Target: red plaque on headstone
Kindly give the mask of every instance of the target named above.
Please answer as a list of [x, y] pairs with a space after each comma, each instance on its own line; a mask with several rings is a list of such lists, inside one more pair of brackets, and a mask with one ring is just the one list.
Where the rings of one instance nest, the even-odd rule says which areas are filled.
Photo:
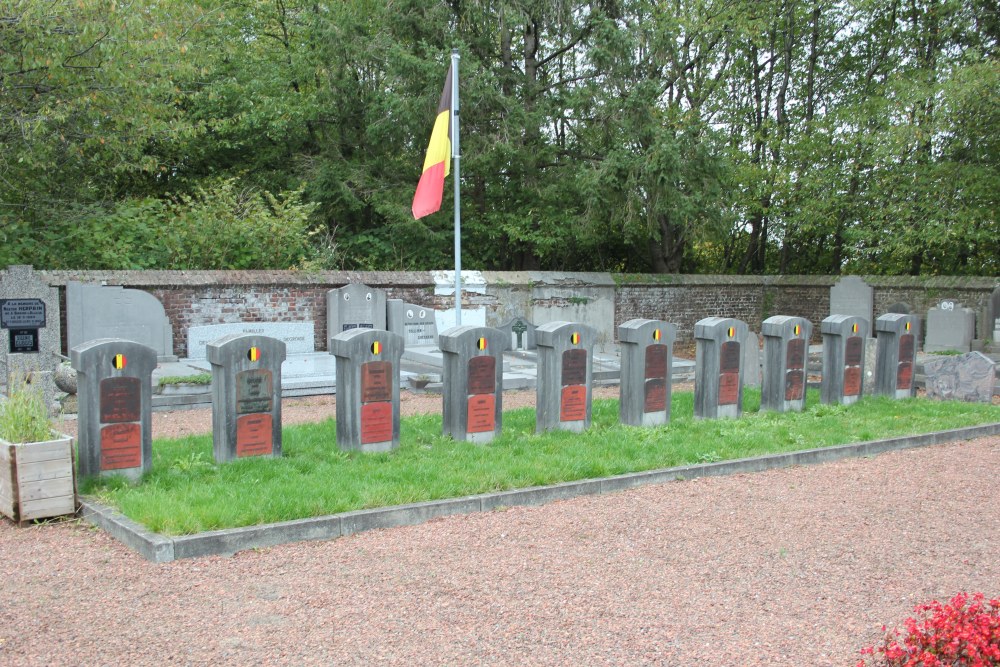
[[582, 349], [565, 350], [562, 355], [562, 362], [561, 385], [565, 387], [572, 385], [585, 385], [587, 380], [587, 352]]
[[269, 412], [273, 409], [273, 382], [272, 371], [265, 369], [252, 369], [236, 373], [237, 410], [237, 414], [242, 415]]
[[786, 370], [799, 369], [803, 369], [805, 362], [805, 339], [790, 339], [787, 344], [786, 349]]
[[138, 468], [142, 463], [142, 436], [141, 425], [137, 423], [115, 423], [100, 428], [101, 452], [100, 470], [108, 470]]
[[495, 395], [491, 393], [489, 394], [470, 395], [467, 402], [467, 432], [472, 433], [490, 432], [495, 430]]
[[732, 405], [738, 403], [739, 393], [739, 373], [728, 372], [720, 374], [719, 381], [719, 405]]
[[496, 368], [495, 357], [491, 356], [479, 356], [470, 359], [468, 365], [468, 392], [471, 395], [482, 394], [494, 394], [496, 390]]
[[646, 379], [665, 379], [667, 375], [667, 345], [657, 344], [646, 346], [644, 377]]
[[786, 378], [785, 401], [795, 401], [802, 400], [804, 392], [804, 369], [791, 369], [786, 372]]
[[736, 341], [726, 341], [720, 347], [720, 373], [738, 373], [739, 371], [741, 358], [740, 343]]
[[897, 377], [896, 388], [899, 390], [910, 390], [912, 385], [913, 365], [911, 362], [902, 362], [898, 364], [897, 371]]
[[264, 455], [269, 455], [273, 453], [272, 429], [273, 425], [272, 415], [268, 413], [249, 414], [237, 417], [236, 450], [237, 457], [244, 457]]
[[560, 406], [560, 421], [564, 422], [581, 421], [586, 420], [586, 387], [581, 385], [562, 387]]
[[361, 364], [361, 394], [363, 403], [392, 401], [392, 362], [384, 361], [374, 361]]
[[99, 388], [99, 418], [101, 423], [113, 423], [136, 422], [141, 420], [141, 387], [139, 378], [133, 377], [114, 377], [101, 380]]
[[851, 336], [846, 340], [845, 347], [845, 366], [860, 366], [863, 352], [863, 342], [861, 336]]
[[844, 375], [844, 388], [843, 390], [844, 396], [859, 396], [861, 392], [862, 377], [860, 367], [855, 366], [845, 368]]
[[913, 334], [904, 334], [899, 337], [899, 362], [902, 363], [908, 362], [912, 363], [914, 360], [915, 343]]
[[361, 444], [389, 442], [393, 440], [393, 415], [391, 402], [377, 402], [361, 405]]
[[656, 378], [645, 381], [644, 390], [644, 413], [650, 413], [661, 412], [666, 409], [666, 381], [661, 378]]

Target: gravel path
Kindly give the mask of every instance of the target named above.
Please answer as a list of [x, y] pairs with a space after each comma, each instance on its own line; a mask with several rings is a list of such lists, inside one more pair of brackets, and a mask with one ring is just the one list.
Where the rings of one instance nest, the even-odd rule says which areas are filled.
[[[877, 640], [881, 625], [899, 626], [917, 602], [948, 597], [961, 589], [1000, 595], [1000, 438], [994, 437], [823, 465], [720, 478], [706, 478], [522, 508], [434, 520], [424, 525], [369, 532], [335, 540], [289, 545], [219, 557], [152, 565], [101, 532], [74, 521], [17, 529], [8, 521], [0, 521], [0, 665], [272, 665], [476, 665], [854, 665], [861, 647]], [[166, 421], [193, 419], [191, 410]]]

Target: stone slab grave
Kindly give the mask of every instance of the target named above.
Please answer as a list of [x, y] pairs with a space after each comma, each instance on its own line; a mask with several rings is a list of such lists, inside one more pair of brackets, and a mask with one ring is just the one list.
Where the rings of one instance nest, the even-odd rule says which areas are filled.
[[399, 419], [400, 363], [404, 349], [404, 339], [394, 332], [364, 329], [353, 329], [333, 336], [330, 340], [330, 353], [337, 357], [336, 435], [340, 449], [374, 452], [388, 451], [399, 446]]
[[924, 343], [924, 352], [953, 351], [970, 352], [972, 341], [975, 337], [975, 312], [969, 308], [964, 308], [958, 301], [951, 299], [944, 299], [928, 311], [926, 323], [926, 337]]
[[694, 412], [695, 418], [739, 417], [742, 413], [743, 385], [743, 354], [742, 347], [747, 337], [748, 325], [734, 318], [710, 317], [695, 323], [696, 355], [695, 403]]
[[596, 334], [592, 327], [578, 322], [555, 321], [539, 326], [536, 330], [536, 337], [538, 357], [538, 374], [536, 388], [536, 432], [540, 433], [549, 430], [566, 430], [581, 432], [589, 428], [591, 421], [593, 350]]
[[944, 400], [957, 400], [972, 402], [990, 403], [992, 400], [996, 370], [993, 360], [979, 352], [970, 352], [959, 356], [940, 357], [923, 361], [923, 366], [925, 377], [926, 396], [931, 399]]
[[444, 357], [443, 378], [443, 432], [455, 439], [484, 444], [490, 442], [502, 431], [503, 354], [509, 343], [506, 332], [493, 328], [468, 326], [450, 328], [439, 336], [439, 345]]
[[405, 302], [399, 299], [388, 299], [387, 304], [387, 329], [402, 338], [404, 346], [404, 358], [440, 370], [444, 364], [438, 345], [438, 331], [434, 309]]
[[915, 395], [914, 374], [919, 333], [919, 318], [911, 314], [885, 314], [876, 319], [875, 324], [877, 343], [875, 366], [874, 393], [895, 398], [907, 398]]
[[327, 305], [327, 327], [328, 337], [356, 328], [386, 330], [386, 291], [359, 283], [352, 283], [343, 287], [330, 290], [326, 293]]
[[189, 360], [203, 360], [207, 358], [207, 344], [232, 334], [264, 336], [282, 341], [286, 346], [287, 355], [311, 354], [315, 352], [314, 323], [310, 322], [243, 322], [196, 326], [187, 329], [187, 354]]
[[255, 335], [231, 334], [207, 345], [208, 360], [212, 366], [212, 401], [213, 451], [216, 462], [226, 462], [239, 458], [255, 456], [280, 457], [282, 451], [281, 404], [282, 364], [286, 356], [286, 346], [281, 340]]
[[854, 316], [864, 318], [867, 322], [872, 322], [874, 303], [874, 289], [858, 276], [845, 276], [830, 288], [830, 314]]
[[157, 354], [154, 349], [141, 344], [120, 339], [97, 339], [74, 347], [70, 352], [71, 363], [77, 374], [78, 398], [78, 469], [81, 477], [120, 474], [134, 480], [151, 467], [151, 375], [157, 364]]
[[67, 324], [67, 347], [72, 348], [93, 339], [114, 338], [134, 341], [156, 350], [158, 361], [176, 361], [173, 346], [173, 334], [171, 324], [160, 301], [152, 294], [142, 290], [69, 281], [66, 288]]
[[676, 338], [676, 325], [659, 320], [631, 319], [618, 327], [618, 336], [621, 346], [621, 373], [619, 410], [621, 423], [636, 426], [657, 426], [669, 423], [671, 413], [673, 345]]
[[812, 330], [811, 322], [805, 318], [790, 316], [773, 316], [763, 321], [762, 330], [764, 338], [764, 362], [763, 381], [761, 389], [761, 410], [780, 412], [801, 412], [805, 405], [807, 379], [806, 374], [807, 349]]
[[50, 286], [28, 265], [14, 265], [0, 272], [0, 383], [10, 388], [12, 375], [40, 388], [45, 404], [53, 415], [57, 408], [54, 375], [59, 362], [60, 344], [60, 304], [58, 290]]
[[853, 404], [861, 397], [865, 380], [866, 362], [865, 345], [869, 337], [867, 320], [858, 316], [832, 315], [822, 321], [823, 353], [821, 391], [821, 402], [825, 404]]

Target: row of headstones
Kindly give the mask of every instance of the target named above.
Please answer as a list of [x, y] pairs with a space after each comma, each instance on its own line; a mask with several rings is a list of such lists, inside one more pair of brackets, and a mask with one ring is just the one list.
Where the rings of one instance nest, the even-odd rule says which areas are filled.
[[[79, 382], [79, 452], [81, 476], [118, 472], [135, 478], [151, 465], [151, 374], [156, 365], [156, 351], [138, 343], [116, 339], [100, 339], [72, 348], [71, 357]], [[215, 459], [220, 462], [248, 456], [281, 456], [281, 365], [286, 356], [284, 342], [263, 336], [234, 334], [211, 343], [207, 351], [213, 372], [213, 434]], [[399, 365], [405, 343], [400, 335], [386, 331], [355, 329], [331, 337], [331, 353], [337, 357], [336, 439], [340, 448], [386, 452], [399, 444]], [[443, 430], [455, 439], [486, 444], [502, 429], [502, 355], [511, 343], [506, 333], [493, 328], [464, 326], [450, 329], [438, 338], [444, 357]], [[539, 362], [536, 407], [536, 431], [559, 429], [582, 431], [590, 427], [594, 329], [581, 323], [553, 322], [536, 328]], [[619, 326], [622, 355], [620, 418], [623, 423], [638, 426], [664, 425], [670, 420], [672, 349], [677, 326], [663, 321], [636, 319]], [[742, 413], [743, 353], [748, 326], [738, 319], [712, 317], [696, 323], [697, 357], [695, 416], [699, 418], [736, 417]], [[761, 409], [780, 411], [802, 410], [805, 402], [806, 355], [812, 324], [801, 317], [776, 316], [763, 322], [765, 367]], [[824, 355], [822, 400], [827, 403], [852, 403], [861, 395], [868, 324], [862, 317], [832, 316], [823, 321]], [[911, 396], [917, 319], [893, 313], [877, 319], [876, 393], [897, 397]]]

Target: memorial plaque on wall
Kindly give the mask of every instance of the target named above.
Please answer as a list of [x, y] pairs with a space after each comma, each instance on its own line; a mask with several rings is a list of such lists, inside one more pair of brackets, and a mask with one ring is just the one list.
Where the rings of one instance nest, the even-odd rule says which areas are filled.
[[730, 405], [737, 404], [739, 397], [739, 372], [741, 357], [740, 343], [736, 341], [726, 341], [720, 347], [719, 405]]
[[490, 394], [495, 393], [496, 383], [496, 361], [494, 356], [480, 356], [471, 358], [468, 363], [468, 391], [469, 395]]
[[361, 397], [362, 403], [392, 401], [392, 362], [384, 361], [373, 361], [362, 364], [361, 371]]
[[805, 380], [805, 339], [790, 339], [787, 344], [785, 395], [785, 401], [792, 401], [802, 400], [804, 394]]
[[844, 396], [858, 396], [861, 394], [862, 382], [861, 367], [864, 344], [863, 339], [859, 336], [852, 336], [847, 339], [845, 346]]
[[371, 444], [391, 441], [393, 437], [393, 411], [391, 402], [375, 402], [362, 405], [360, 414], [361, 420], [361, 444]]
[[898, 390], [907, 390], [911, 389], [912, 384], [914, 353], [914, 347], [915, 343], [913, 334], [904, 334], [899, 337], [899, 361], [897, 371], [897, 381], [896, 385]]
[[141, 389], [139, 377], [112, 377], [101, 380], [99, 384], [99, 421], [104, 424], [113, 423], [136, 422], [140, 421], [141, 415]]
[[586, 351], [582, 349], [565, 350], [562, 355], [562, 366], [561, 385], [565, 387], [572, 385], [582, 385], [586, 384], [587, 374], [587, 360], [588, 356]]
[[11, 329], [34, 329], [46, 327], [46, 311], [45, 302], [41, 299], [23, 299], [0, 299], [0, 327]]
[[488, 394], [471, 395], [468, 399], [467, 406], [467, 432], [472, 433], [478, 433], [494, 431], [496, 426], [495, 417], [496, 399], [495, 395], [491, 393]]
[[100, 428], [100, 470], [111, 470], [137, 468], [142, 464], [142, 432], [140, 423], [114, 423]]
[[9, 353], [37, 353], [39, 350], [39, 333], [38, 329], [10, 329]]
[[667, 346], [660, 344], [646, 346], [644, 377], [644, 413], [651, 413], [666, 410], [667, 354]]
[[267, 412], [250, 414], [244, 414], [237, 418], [236, 435], [236, 457], [244, 457], [264, 455], [269, 455], [273, 453], [272, 431], [273, 425], [273, 420], [269, 407]]
[[271, 370], [261, 369], [253, 369], [239, 372], [236, 375], [237, 403], [237, 414], [242, 415], [257, 413], [271, 412], [273, 408], [273, 378]]

